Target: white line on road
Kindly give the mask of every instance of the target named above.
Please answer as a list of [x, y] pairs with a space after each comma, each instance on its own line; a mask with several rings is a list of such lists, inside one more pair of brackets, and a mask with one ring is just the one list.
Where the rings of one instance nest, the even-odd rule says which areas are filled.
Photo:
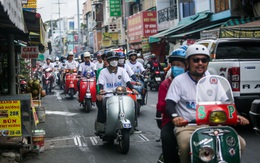
[[142, 134], [139, 134], [140, 138], [144, 141], [148, 142], [150, 140]]
[[74, 142], [76, 146], [78, 146], [77, 139], [78, 138], [74, 137]]
[[97, 145], [98, 143], [98, 142], [96, 138], [97, 137], [90, 137], [90, 139], [92, 143], [92, 145]]
[[82, 147], [81, 139], [80, 141], [80, 137], [76, 137], [78, 141], [80, 147], [81, 145]]

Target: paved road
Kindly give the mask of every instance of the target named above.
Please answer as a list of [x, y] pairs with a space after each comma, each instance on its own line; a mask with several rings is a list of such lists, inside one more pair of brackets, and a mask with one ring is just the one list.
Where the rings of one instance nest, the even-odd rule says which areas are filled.
[[[105, 145], [100, 139], [94, 135], [94, 123], [97, 113], [97, 109], [95, 108], [89, 113], [83, 111], [76, 99], [71, 100], [63, 95], [60, 90], [55, 90], [54, 94], [45, 97], [42, 102], [46, 109], [46, 122], [38, 124], [38, 129], [44, 128], [46, 132], [45, 139], [45, 151], [38, 156], [28, 155], [25, 161], [27, 163], [39, 163], [54, 162], [71, 163], [76, 162], [99, 163], [129, 162], [130, 163], [155, 163], [161, 151], [161, 147], [160, 142], [155, 142], [159, 137], [160, 132], [156, 125], [154, 118], [155, 112], [155, 107], [157, 100], [157, 92], [153, 91], [149, 91], [148, 104], [141, 109], [141, 113], [139, 117], [139, 125], [138, 129], [142, 130], [142, 134], [134, 134], [130, 136], [131, 145], [129, 153], [126, 156], [119, 153], [117, 144], [113, 145]], [[251, 128], [247, 128], [239, 128], [239, 133], [247, 140], [247, 147], [242, 159], [243, 163], [256, 163], [260, 158], [260, 138], [253, 132]]]

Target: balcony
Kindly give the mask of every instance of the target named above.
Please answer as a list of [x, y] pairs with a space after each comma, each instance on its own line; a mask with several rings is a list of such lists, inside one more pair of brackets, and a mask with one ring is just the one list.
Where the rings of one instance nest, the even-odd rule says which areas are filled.
[[158, 22], [159, 24], [165, 21], [169, 21], [172, 20], [177, 19], [177, 5], [174, 5], [169, 7], [158, 11]]

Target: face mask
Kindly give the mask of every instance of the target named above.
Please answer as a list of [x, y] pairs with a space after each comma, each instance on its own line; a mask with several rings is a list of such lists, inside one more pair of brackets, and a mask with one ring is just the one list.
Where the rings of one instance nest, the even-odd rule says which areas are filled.
[[174, 77], [176, 77], [181, 74], [185, 72], [184, 68], [178, 67], [179, 66], [175, 66], [171, 67], [171, 70]]
[[120, 64], [124, 64], [125, 59], [119, 59], [118, 62]]
[[110, 61], [110, 65], [113, 67], [116, 67], [118, 65], [118, 61], [114, 60], [112, 61]]

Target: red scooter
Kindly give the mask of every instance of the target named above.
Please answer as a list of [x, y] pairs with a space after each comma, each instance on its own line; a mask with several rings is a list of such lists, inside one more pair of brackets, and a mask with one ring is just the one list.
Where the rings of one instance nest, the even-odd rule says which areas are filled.
[[77, 84], [78, 81], [77, 76], [77, 70], [75, 69], [68, 69], [66, 70], [65, 83], [65, 92], [64, 90], [65, 95], [68, 94], [69, 94], [71, 100], [72, 98], [73, 100], [73, 96], [77, 93], [78, 89]]
[[92, 108], [92, 103], [96, 102], [96, 83], [95, 76], [91, 75], [91, 72], [87, 72], [84, 76], [82, 76], [80, 80], [79, 93], [79, 101], [86, 111], [87, 112], [89, 112]]
[[44, 71], [43, 76], [42, 74], [43, 87], [45, 90], [47, 95], [49, 91], [50, 92], [51, 92], [53, 85], [54, 78], [52, 72], [52, 68], [46, 68]]

